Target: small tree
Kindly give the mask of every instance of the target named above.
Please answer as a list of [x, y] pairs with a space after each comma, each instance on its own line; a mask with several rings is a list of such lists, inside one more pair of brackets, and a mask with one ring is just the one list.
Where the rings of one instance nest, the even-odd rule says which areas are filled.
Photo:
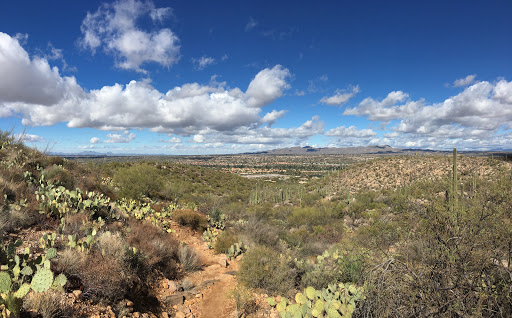
[[120, 195], [123, 197], [136, 199], [145, 196], [151, 197], [157, 191], [163, 187], [163, 178], [161, 177], [159, 169], [148, 164], [137, 164], [132, 166], [120, 168], [114, 175], [114, 180], [119, 186]]

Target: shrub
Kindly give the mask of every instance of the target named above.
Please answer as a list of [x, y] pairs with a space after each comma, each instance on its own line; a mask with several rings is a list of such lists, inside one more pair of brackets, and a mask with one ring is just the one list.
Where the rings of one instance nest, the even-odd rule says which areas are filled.
[[81, 212], [79, 213], [69, 213], [65, 215], [61, 222], [63, 223], [62, 229], [62, 233], [66, 235], [72, 234], [77, 234], [78, 237], [85, 235], [87, 229], [90, 225], [92, 221], [90, 214], [90, 212]]
[[115, 301], [124, 298], [133, 286], [136, 278], [127, 259], [119, 258], [108, 254], [103, 255], [98, 249], [94, 249], [88, 254], [83, 253], [75, 249], [66, 249], [59, 255], [57, 267], [64, 272], [71, 282], [78, 279], [83, 287], [84, 295], [99, 300], [105, 299]]
[[248, 242], [254, 242], [253, 243], [267, 246], [277, 248], [279, 241], [279, 233], [280, 229], [276, 225], [268, 223], [262, 220], [255, 218], [250, 218], [248, 222], [242, 225], [240, 231], [236, 231], [244, 234], [243, 242]]
[[163, 187], [163, 181], [160, 175], [160, 170], [153, 166], [146, 164], [136, 164], [132, 166], [120, 168], [114, 175], [114, 182], [118, 184], [120, 189], [119, 190], [121, 197], [136, 199], [140, 198], [144, 196], [151, 197], [155, 195], [155, 193]]
[[270, 248], [262, 246], [257, 246], [250, 249], [245, 253], [240, 266], [238, 277], [242, 283], [251, 288], [259, 288], [263, 289], [270, 294], [281, 294], [286, 293], [294, 287], [295, 274], [293, 270], [288, 264], [286, 260], [276, 251]]
[[197, 231], [203, 232], [207, 227], [207, 221], [205, 216], [191, 210], [185, 209], [183, 210], [179, 210], [174, 213], [174, 218], [176, 222], [183, 226], [189, 226], [192, 230]]
[[230, 230], [226, 230], [224, 231], [218, 235], [214, 245], [214, 249], [216, 253], [225, 253], [228, 251], [229, 247], [238, 242], [239, 242], [239, 239], [237, 235], [233, 233], [234, 232]]
[[53, 182], [54, 184], [63, 186], [67, 189], [72, 190], [74, 189], [75, 181], [73, 177], [70, 172], [61, 166], [57, 165], [53, 165], [43, 171], [43, 173], [45, 180]]
[[234, 299], [235, 305], [235, 318], [242, 317], [250, 317], [248, 316], [257, 312], [259, 308], [259, 306], [256, 300], [253, 296], [251, 291], [247, 288], [242, 285], [238, 285], [230, 292], [230, 298]]
[[130, 231], [127, 236], [127, 241], [131, 247], [134, 247], [144, 255], [144, 261], [141, 268], [139, 268], [139, 275], [145, 277], [155, 269], [160, 270], [166, 278], [171, 279], [176, 278], [178, 271], [177, 264], [179, 243], [168, 233], [162, 231], [157, 227], [149, 222], [142, 222], [134, 220], [130, 224]]
[[106, 299], [114, 301], [124, 298], [133, 285], [133, 277], [131, 271], [125, 263], [108, 255], [102, 255], [101, 252], [95, 251], [87, 255], [84, 262], [81, 264], [79, 276], [84, 287], [84, 295], [94, 296], [101, 299]]

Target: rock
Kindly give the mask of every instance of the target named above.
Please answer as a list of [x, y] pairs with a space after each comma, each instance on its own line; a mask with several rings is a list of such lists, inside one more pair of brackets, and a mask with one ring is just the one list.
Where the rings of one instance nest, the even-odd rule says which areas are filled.
[[190, 313], [190, 309], [187, 307], [183, 305], [179, 305], [181, 306], [178, 306], [177, 311], [181, 312], [185, 314], [189, 314]]
[[221, 267], [225, 268], [229, 266], [229, 264], [226, 256], [224, 254], [221, 259], [218, 263], [218, 264], [222, 266]]
[[73, 290], [72, 293], [76, 299], [80, 299], [81, 295], [82, 295], [82, 291], [80, 290]]
[[213, 286], [215, 283], [216, 282], [219, 280], [217, 279], [213, 280], [205, 280], [201, 285], [202, 287], [206, 287]]
[[169, 280], [168, 280], [167, 284], [167, 288], [168, 288], [170, 293], [174, 293], [178, 288], [177, 284], [176, 283], [176, 282]]
[[186, 316], [187, 315], [182, 312], [177, 312], [175, 315], [176, 318], [185, 318]]
[[176, 295], [171, 295], [166, 297], [164, 302], [169, 306], [180, 305], [181, 305], [184, 303], [185, 299], [184, 295], [180, 294]]
[[134, 305], [134, 303], [130, 300], [126, 299], [126, 303], [125, 301], [126, 307], [133, 307]]
[[184, 300], [189, 300], [195, 298], [196, 295], [200, 293], [199, 292], [196, 288], [189, 290], [185, 292], [183, 292], [183, 297], [186, 299]]
[[185, 291], [188, 290], [193, 289], [195, 286], [193, 282], [190, 279], [186, 278], [182, 281], [181, 286]]
[[221, 269], [223, 267], [219, 264], [215, 264], [208, 266], [207, 269], [213, 271], [217, 269]]
[[134, 312], [132, 315], [132, 317], [139, 318], [140, 318], [140, 313], [138, 312]]
[[169, 318], [169, 316], [167, 312], [162, 312], [160, 316], [160, 318]]

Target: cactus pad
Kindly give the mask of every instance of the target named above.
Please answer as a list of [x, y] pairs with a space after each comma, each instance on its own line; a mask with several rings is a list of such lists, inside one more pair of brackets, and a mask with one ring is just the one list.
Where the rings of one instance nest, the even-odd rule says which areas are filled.
[[330, 318], [342, 318], [342, 317], [339, 312], [331, 307], [327, 311], [327, 317]]
[[53, 280], [53, 274], [51, 270], [47, 268], [42, 268], [37, 271], [32, 280], [31, 285], [32, 289], [37, 292], [43, 292], [47, 290], [52, 286]]
[[57, 256], [57, 250], [54, 248], [49, 248], [46, 253], [46, 259], [50, 260], [51, 259]]
[[30, 266], [26, 266], [21, 270], [21, 274], [25, 276], [28, 276], [33, 274], [33, 271], [31, 267]]
[[306, 296], [302, 293], [297, 293], [295, 297], [295, 301], [299, 304], [306, 304], [308, 300]]
[[3, 293], [9, 292], [11, 287], [11, 279], [10, 275], [6, 272], [0, 272], [0, 292]]
[[305, 293], [308, 299], [313, 300], [315, 298], [316, 290], [312, 287], [310, 286], [305, 289]]
[[25, 283], [20, 286], [20, 287], [14, 294], [15, 297], [18, 298], [22, 298], [26, 295], [27, 295], [30, 290], [30, 285], [27, 283]]
[[56, 278], [55, 276], [54, 285], [61, 287], [62, 287], [67, 283], [67, 279], [65, 275], [63, 274], [59, 274]]

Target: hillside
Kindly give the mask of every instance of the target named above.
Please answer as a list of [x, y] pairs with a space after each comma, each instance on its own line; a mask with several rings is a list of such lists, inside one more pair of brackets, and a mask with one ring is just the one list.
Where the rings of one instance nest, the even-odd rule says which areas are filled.
[[[512, 313], [512, 280], [510, 276], [512, 253], [512, 164], [506, 160], [457, 155], [457, 172], [453, 178], [454, 157], [443, 155], [364, 157], [325, 176], [307, 179], [253, 180], [214, 169], [162, 161], [130, 160], [114, 161], [92, 160], [83, 164], [57, 157], [50, 157], [16, 142], [7, 132], [0, 135], [0, 262], [0, 308], [4, 316], [65, 317], [185, 317], [308, 317], [315, 316], [356, 317], [462, 316], [507, 317]], [[266, 164], [270, 170], [289, 166], [280, 159]], [[230, 157], [224, 157], [222, 163], [231, 167]], [[299, 165], [301, 156], [292, 157]], [[233, 156], [237, 166], [241, 158]], [[311, 166], [311, 156], [304, 159]]]
[[[451, 156], [443, 155], [444, 156], [397, 156], [387, 157], [369, 161], [352, 166], [348, 169], [339, 172], [335, 175], [330, 177], [331, 181], [335, 183], [338, 190], [348, 190], [353, 193], [363, 190], [395, 189], [416, 183], [428, 181], [433, 182], [449, 177], [452, 173], [452, 169], [453, 165]], [[503, 161], [495, 161], [485, 157], [473, 157], [460, 155], [458, 159], [458, 171], [462, 180], [466, 181], [473, 178], [491, 181], [496, 178], [501, 171], [506, 170], [510, 170], [512, 166], [511, 162]]]

